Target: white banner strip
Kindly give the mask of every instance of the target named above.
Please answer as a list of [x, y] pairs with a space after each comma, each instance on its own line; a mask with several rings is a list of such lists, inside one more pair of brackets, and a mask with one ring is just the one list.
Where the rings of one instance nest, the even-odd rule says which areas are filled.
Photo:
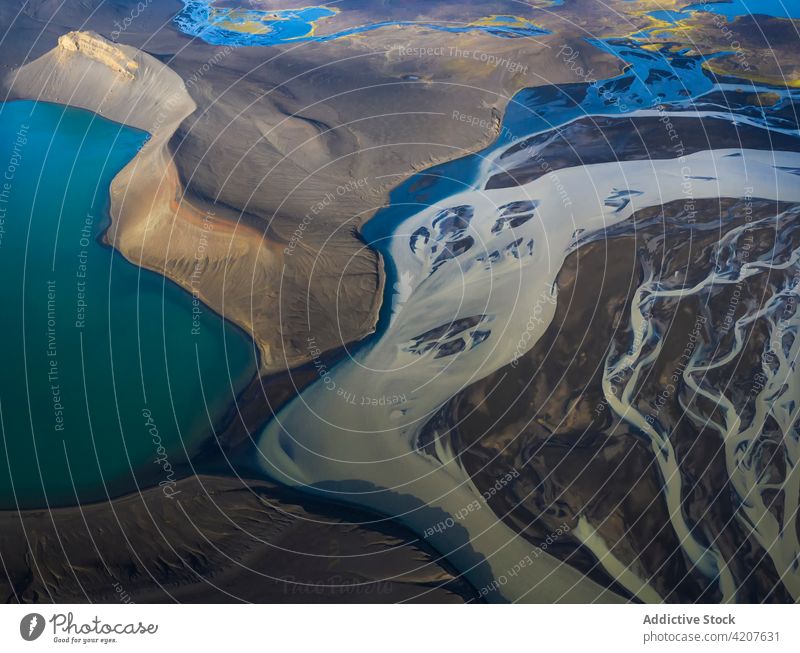
[[683, 606], [523, 605], [469, 607], [417, 605], [130, 605], [23, 606], [9, 605], [0, 610], [0, 639], [2, 651], [94, 650], [141, 651], [301, 651], [396, 653], [444, 650], [495, 651], [499, 649], [576, 651], [580, 649], [621, 653], [629, 651], [692, 651], [719, 652], [798, 651], [799, 607], [790, 605]]

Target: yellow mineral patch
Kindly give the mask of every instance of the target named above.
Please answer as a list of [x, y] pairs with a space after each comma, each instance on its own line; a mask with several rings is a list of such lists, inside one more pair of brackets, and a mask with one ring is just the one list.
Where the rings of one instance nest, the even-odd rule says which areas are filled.
[[253, 20], [238, 22], [233, 22], [229, 20], [222, 19], [215, 22], [215, 25], [225, 30], [245, 33], [258, 34], [264, 34], [269, 32], [270, 28], [262, 22]]
[[[686, 35], [691, 28], [691, 14], [689, 17], [672, 22], [649, 15], [653, 8], [643, 9], [630, 12], [630, 16], [637, 18], [642, 18], [647, 20], [648, 24], [641, 28], [637, 28], [624, 35], [625, 38], [634, 38], [638, 40], [658, 38], [679, 38]], [[649, 49], [658, 49], [651, 44], [642, 47]], [[646, 31], [646, 36], [634, 36]]]
[[[298, 19], [292, 12], [300, 12], [304, 9], [290, 10], [283, 12], [269, 12], [240, 8], [218, 8], [210, 6], [208, 22], [227, 31], [250, 34], [266, 34], [272, 31], [272, 24], [280, 22], [287, 22]], [[328, 14], [312, 21], [308, 21], [309, 29], [304, 34], [300, 34], [292, 38], [307, 38], [314, 35], [319, 22], [332, 17]], [[332, 7], [324, 7], [335, 15], [339, 13], [340, 9]]]
[[499, 15], [491, 15], [472, 22], [469, 26], [500, 27], [510, 27], [525, 28], [533, 26], [533, 23], [519, 16]]
[[775, 93], [766, 92], [764, 93], [757, 93], [747, 99], [753, 104], [759, 104], [760, 106], [769, 107], [773, 106], [779, 102], [782, 97]]
[[704, 62], [703, 67], [717, 75], [726, 76], [734, 76], [738, 78], [745, 79], [756, 83], [760, 83], [791, 88], [800, 88], [800, 78], [794, 78], [766, 75], [762, 75], [752, 72], [744, 70], [727, 70], [723, 67], [710, 62]]

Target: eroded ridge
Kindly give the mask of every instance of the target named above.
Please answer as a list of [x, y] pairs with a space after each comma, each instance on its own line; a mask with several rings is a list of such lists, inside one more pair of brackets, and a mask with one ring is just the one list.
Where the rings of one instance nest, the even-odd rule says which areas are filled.
[[133, 80], [139, 67], [138, 63], [126, 55], [123, 51], [90, 32], [73, 31], [58, 38], [58, 45], [60, 50], [69, 53], [79, 53], [103, 64], [112, 70], [129, 79]]

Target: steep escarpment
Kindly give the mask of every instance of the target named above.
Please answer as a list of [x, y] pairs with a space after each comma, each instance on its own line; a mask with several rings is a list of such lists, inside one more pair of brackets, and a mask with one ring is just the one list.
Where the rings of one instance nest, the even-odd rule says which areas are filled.
[[73, 31], [59, 37], [57, 46], [44, 55], [24, 65], [4, 77], [3, 81], [8, 99], [23, 98], [66, 104], [93, 111], [109, 119], [147, 131], [152, 135], [151, 143], [166, 143], [181, 121], [196, 109], [179, 76], [148, 54], [126, 45], [113, 44], [94, 32]]
[[[213, 150], [194, 171], [178, 170], [175, 153], [195, 127], [201, 141], [220, 131], [211, 124], [185, 120], [198, 109], [181, 77], [155, 58], [133, 47], [111, 43], [94, 32], [71, 32], [60, 37], [56, 48], [5, 77], [8, 98], [26, 98], [60, 103], [91, 110], [107, 118], [147, 131], [152, 137], [128, 166], [115, 178], [111, 186], [112, 222], [105, 239], [136, 264], [169, 276], [202, 302], [251, 333], [259, 346], [263, 371], [281, 370], [309, 359], [304, 335], [310, 318], [316, 331], [331, 334], [327, 341], [320, 337], [317, 344], [327, 349], [369, 333], [376, 319], [382, 285], [381, 269], [377, 256], [354, 239], [349, 228], [322, 252], [300, 243], [287, 249], [288, 239], [267, 232], [268, 216], [247, 210], [247, 197], [254, 191], [232, 179], [227, 184], [238, 192], [223, 195], [209, 191], [206, 176], [215, 179], [227, 160], [237, 161], [247, 146], [236, 142], [221, 152]], [[338, 315], [335, 299], [340, 282], [345, 305]], [[298, 304], [282, 311], [279, 305], [282, 296]], [[203, 89], [190, 77], [195, 93], [203, 96]], [[199, 180], [193, 189], [191, 179]]]
[[261, 254], [270, 250], [259, 232], [245, 227], [238, 228], [229, 220], [231, 211], [212, 207], [198, 199], [189, 200], [176, 168], [170, 143], [180, 123], [197, 109], [179, 75], [149, 55], [129, 46], [113, 44], [93, 32], [71, 32], [60, 37], [56, 48], [13, 72], [4, 79], [9, 99], [24, 98], [60, 103], [90, 110], [110, 119], [148, 132], [151, 137], [138, 154], [114, 179], [111, 186], [112, 223], [105, 237], [108, 242], [137, 264], [167, 275], [216, 310], [252, 332], [248, 317], [249, 300], [237, 293], [224, 309], [226, 288], [244, 285], [238, 271], [248, 280], [258, 278], [255, 261], [269, 259]]
[[[496, 136], [497, 118], [516, 89], [543, 80], [531, 71], [545, 69], [547, 81], [574, 82], [574, 74], [552, 57], [552, 46], [483, 34], [441, 34], [445, 56], [422, 57], [415, 54], [430, 35], [427, 30], [412, 28], [398, 32], [385, 30], [329, 43], [311, 43], [290, 52], [275, 48], [216, 48], [198, 41], [189, 45], [172, 33], [145, 40], [133, 30], [117, 37], [161, 53], [161, 61], [133, 47], [110, 42], [92, 32], [73, 33], [49, 53], [11, 72], [5, 80], [12, 97], [37, 98], [77, 106], [149, 132], [152, 140], [113, 183], [112, 226], [106, 238], [131, 260], [172, 278], [213, 309], [252, 333], [260, 348], [262, 372], [280, 372], [310, 361], [317, 350], [331, 351], [358, 340], [373, 330], [382, 296], [383, 278], [380, 257], [360, 241], [354, 232], [387, 202], [390, 189], [414, 172], [481, 147]], [[615, 70], [618, 62], [595, 48], [574, 46], [596, 70]], [[113, 35], [120, 16], [99, 16], [86, 23], [104, 35]], [[144, 20], [169, 23], [169, 5], [153, 4]], [[462, 53], [483, 52], [488, 60], [477, 64]]]

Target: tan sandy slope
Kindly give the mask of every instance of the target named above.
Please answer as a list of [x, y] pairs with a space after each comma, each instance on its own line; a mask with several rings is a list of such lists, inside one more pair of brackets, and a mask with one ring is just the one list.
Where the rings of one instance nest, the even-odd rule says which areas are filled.
[[[429, 42], [427, 30], [412, 28], [401, 33], [382, 32], [342, 41], [282, 51], [261, 48], [221, 49], [195, 43], [170, 59], [170, 67], [134, 47], [110, 43], [91, 31], [62, 38], [56, 48], [4, 77], [9, 97], [42, 99], [94, 110], [108, 118], [148, 131], [153, 138], [112, 183], [112, 226], [106, 238], [131, 261], [169, 276], [211, 307], [253, 334], [261, 349], [263, 372], [275, 372], [306, 362], [315, 348], [327, 351], [362, 338], [375, 327], [384, 280], [379, 258], [358, 240], [355, 230], [386, 202], [389, 189], [417, 170], [479, 148], [495, 136], [503, 108], [515, 91], [531, 84], [577, 81], [554, 55], [561, 40], [516, 42], [480, 34], [452, 35], [436, 40], [441, 53], [420, 56], [415, 49]], [[597, 70], [612, 71], [617, 63], [589, 47], [583, 49]], [[472, 50], [492, 56], [503, 65], [478, 61], [461, 53]], [[295, 232], [304, 219], [307, 224], [299, 240]], [[406, 83], [411, 74], [422, 83]]]

